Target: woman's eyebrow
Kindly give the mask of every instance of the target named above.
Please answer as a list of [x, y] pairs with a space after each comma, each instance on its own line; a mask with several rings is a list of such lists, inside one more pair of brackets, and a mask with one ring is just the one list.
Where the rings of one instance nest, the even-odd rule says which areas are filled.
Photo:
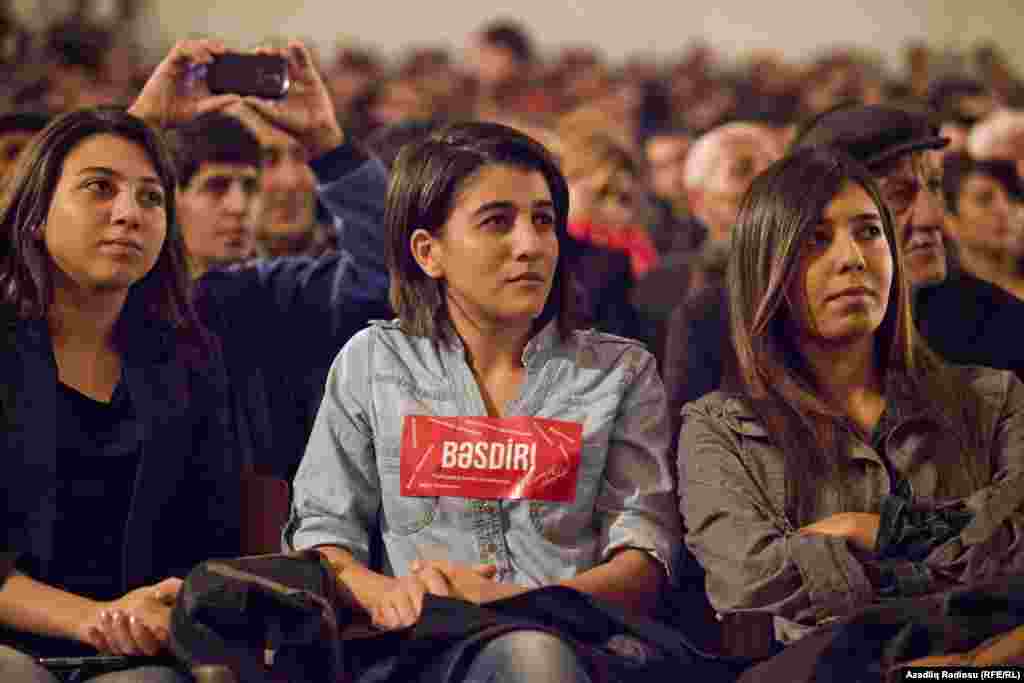
[[[101, 166], [91, 166], [79, 170], [76, 175], [98, 174], [110, 177], [123, 177], [123, 175], [116, 171], [110, 168]], [[139, 180], [145, 183], [153, 183], [160, 184], [160, 180], [153, 176], [144, 176], [139, 178]]]
[[[499, 200], [486, 203], [476, 209], [473, 213], [475, 217], [491, 211], [502, 210], [506, 211], [511, 210], [517, 210], [518, 206], [513, 202], [505, 200]], [[532, 207], [535, 209], [539, 208], [544, 209], [553, 208], [553, 202], [549, 200], [540, 200], [533, 202]]]

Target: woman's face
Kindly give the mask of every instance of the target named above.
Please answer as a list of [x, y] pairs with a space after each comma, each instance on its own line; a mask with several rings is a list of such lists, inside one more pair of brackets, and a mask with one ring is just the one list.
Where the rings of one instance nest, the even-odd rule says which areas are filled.
[[541, 173], [509, 165], [491, 165], [483, 168], [466, 181], [456, 196], [451, 214], [442, 228], [433, 235], [424, 230], [416, 230], [410, 238], [413, 255], [426, 274], [435, 279], [443, 279], [447, 288], [450, 315], [457, 317], [450, 307], [458, 307], [463, 317], [485, 324], [528, 325], [541, 314], [552, 288], [559, 252], [556, 214], [548, 184]]
[[844, 343], [873, 334], [881, 324], [887, 309], [894, 271], [892, 252], [885, 234], [880, 210], [864, 189], [856, 183], [847, 182], [826, 207], [818, 225], [812, 227], [801, 248], [797, 274], [788, 293], [790, 313], [797, 326], [799, 336], [815, 343]]
[[1016, 203], [999, 180], [985, 173], [973, 173], [968, 175], [961, 186], [957, 203], [958, 213], [947, 217], [947, 226], [957, 242], [968, 249], [981, 250], [995, 254], [1005, 253], [1016, 241], [1013, 217]]
[[605, 164], [588, 173], [569, 179], [571, 216], [572, 220], [588, 220], [601, 225], [611, 227], [633, 225], [637, 223], [637, 205], [640, 188], [636, 178], [628, 171], [610, 164]]
[[146, 275], [156, 263], [167, 235], [166, 192], [144, 147], [116, 135], [99, 134], [82, 140], [66, 157], [50, 205], [42, 235], [47, 251], [56, 267], [58, 287], [70, 286], [87, 290], [107, 290], [126, 289]]

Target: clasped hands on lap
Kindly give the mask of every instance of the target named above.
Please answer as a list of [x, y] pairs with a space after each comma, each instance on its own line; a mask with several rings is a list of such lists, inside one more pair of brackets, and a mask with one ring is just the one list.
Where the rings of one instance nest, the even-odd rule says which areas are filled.
[[79, 639], [104, 653], [133, 656], [160, 654], [168, 646], [170, 613], [182, 582], [179, 578], [171, 578], [154, 585], [138, 588], [113, 601], [100, 603], [81, 624]]

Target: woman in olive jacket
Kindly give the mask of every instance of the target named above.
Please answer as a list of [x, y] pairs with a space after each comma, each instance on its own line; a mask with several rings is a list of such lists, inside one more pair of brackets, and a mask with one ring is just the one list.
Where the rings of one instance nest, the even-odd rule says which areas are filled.
[[[718, 613], [771, 615], [776, 639], [788, 645], [812, 633], [822, 634], [834, 622], [880, 599], [942, 592], [950, 587], [1021, 571], [1024, 561], [1024, 387], [1011, 372], [948, 365], [929, 352], [913, 330], [899, 251], [890, 217], [869, 175], [853, 161], [831, 152], [809, 150], [780, 161], [755, 181], [735, 227], [728, 276], [732, 340], [738, 367], [723, 389], [684, 407], [679, 450], [680, 494], [687, 544], [706, 571], [708, 596]], [[757, 681], [758, 667], [746, 674]]]

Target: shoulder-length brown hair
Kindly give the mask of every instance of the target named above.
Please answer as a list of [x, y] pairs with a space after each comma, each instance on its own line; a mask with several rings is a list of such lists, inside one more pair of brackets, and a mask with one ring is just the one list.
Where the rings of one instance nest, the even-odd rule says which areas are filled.
[[0, 301], [22, 318], [46, 318], [54, 300], [53, 263], [43, 241], [38, 238], [40, 228], [46, 220], [67, 156], [84, 140], [97, 135], [114, 135], [142, 147], [153, 165], [167, 200], [166, 209], [167, 235], [154, 267], [142, 279], [131, 286], [124, 309], [115, 329], [114, 344], [124, 352], [135, 329], [160, 321], [205, 345], [209, 340], [198, 321], [191, 304], [183, 243], [176, 224], [174, 202], [176, 182], [172, 158], [161, 136], [141, 120], [119, 109], [108, 107], [79, 109], [57, 118], [35, 136], [23, 153], [0, 202]]
[[974, 474], [982, 458], [974, 456], [980, 427], [976, 402], [954, 386], [945, 365], [922, 343], [915, 330], [911, 314], [909, 289], [891, 215], [883, 201], [869, 172], [854, 160], [835, 150], [809, 147], [778, 161], [756, 178], [742, 204], [732, 236], [732, 248], [727, 272], [732, 340], [737, 362], [736, 377], [729, 379], [749, 401], [785, 454], [787, 511], [802, 524], [813, 520], [807, 518], [821, 481], [841, 477], [845, 464], [843, 431], [848, 429], [844, 413], [823, 396], [805, 358], [795, 342], [786, 293], [797, 274], [802, 248], [832, 199], [850, 182], [864, 189], [878, 208], [894, 266], [887, 310], [875, 335], [878, 362], [887, 381], [896, 378], [909, 390], [935, 406], [960, 433], [967, 448], [962, 454], [963, 465]]
[[456, 195], [482, 168], [493, 165], [509, 165], [541, 173], [546, 181], [554, 205], [559, 252], [552, 290], [534, 328], [538, 328], [556, 318], [560, 332], [565, 338], [576, 325], [577, 293], [570, 275], [575, 255], [567, 230], [569, 197], [566, 181], [555, 159], [541, 144], [517, 130], [496, 123], [471, 122], [450, 125], [403, 149], [396, 160], [389, 187], [385, 215], [391, 304], [405, 331], [410, 334], [437, 340], [448, 340], [454, 331], [446, 305], [445, 282], [429, 277], [414, 259], [410, 245], [411, 234], [418, 228], [437, 235], [450, 216]]

